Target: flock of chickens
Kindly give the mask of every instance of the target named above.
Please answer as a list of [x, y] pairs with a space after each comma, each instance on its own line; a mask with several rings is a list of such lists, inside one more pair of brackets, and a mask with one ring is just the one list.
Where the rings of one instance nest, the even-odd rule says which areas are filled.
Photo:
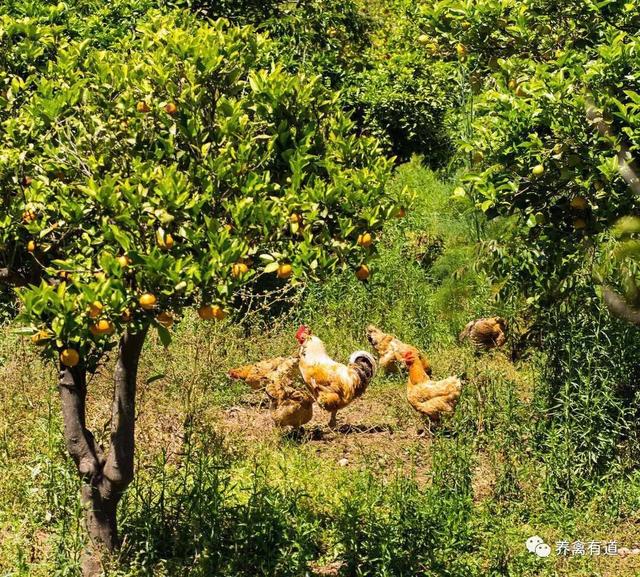
[[[254, 390], [263, 390], [269, 399], [272, 418], [277, 426], [299, 428], [313, 419], [313, 402], [330, 414], [329, 427], [335, 428], [337, 411], [346, 407], [364, 393], [379, 367], [386, 371], [398, 370], [402, 365], [408, 370], [407, 399], [413, 408], [433, 422], [437, 422], [443, 414], [453, 413], [463, 385], [458, 377], [453, 376], [434, 382], [429, 361], [421, 351], [372, 325], [367, 328], [367, 339], [378, 354], [378, 360], [368, 351], [356, 351], [350, 357], [347, 364], [337, 362], [328, 355], [323, 341], [303, 324], [294, 335], [300, 346], [298, 356], [272, 358], [230, 370], [228, 376], [245, 382]], [[506, 322], [500, 316], [471, 321], [460, 334], [460, 340], [468, 339], [478, 350], [501, 347], [506, 341]]]

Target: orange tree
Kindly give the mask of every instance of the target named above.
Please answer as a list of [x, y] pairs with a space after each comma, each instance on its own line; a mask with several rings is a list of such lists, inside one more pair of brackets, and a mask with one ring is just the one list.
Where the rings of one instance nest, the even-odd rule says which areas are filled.
[[[23, 77], [17, 72], [7, 79], [1, 103], [3, 140], [0, 146], [0, 267], [3, 281], [21, 285], [22, 321], [45, 357], [60, 362], [59, 386], [66, 444], [81, 476], [87, 526], [95, 551], [117, 547], [116, 507], [133, 476], [136, 372], [146, 333], [155, 329], [168, 346], [171, 326], [186, 307], [195, 307], [203, 320], [221, 319], [232, 310], [233, 296], [260, 275], [273, 275], [282, 283], [300, 283], [348, 266], [360, 280], [368, 277], [367, 261], [376, 248], [373, 242], [358, 242], [359, 238], [374, 239], [384, 220], [401, 210], [401, 200], [385, 193], [391, 162], [381, 157], [376, 140], [354, 135], [352, 122], [336, 109], [337, 96], [325, 89], [317, 78], [291, 75], [265, 59], [270, 42], [250, 28], [233, 28], [223, 21], [204, 23], [183, 10], [166, 14], [152, 11], [138, 21], [135, 31], [105, 47], [93, 47], [81, 39], [68, 41], [43, 68]], [[110, 449], [99, 446], [85, 424], [87, 377], [113, 348], [117, 353]]]
[[437, 58], [446, 60], [467, 73], [473, 129], [459, 145], [472, 165], [465, 192], [489, 218], [506, 217], [511, 224], [504, 231], [511, 240], [508, 247], [497, 247], [496, 274], [524, 293], [530, 305], [541, 311], [550, 304], [571, 297], [581, 274], [589, 285], [592, 267], [605, 245], [615, 219], [638, 210], [639, 187], [634, 181], [634, 155], [638, 145], [640, 87], [637, 30], [640, 19], [640, 7], [637, 2], [576, 0], [558, 3], [547, 0], [445, 0], [416, 7], [415, 19], [428, 49]]
[[637, 465], [638, 412], [632, 376], [637, 369], [640, 334], [604, 315], [598, 284], [613, 284], [617, 288], [604, 290], [606, 301], [615, 313], [633, 320], [639, 293], [636, 286], [638, 225], [632, 218], [615, 229], [621, 241], [611, 241], [612, 227], [622, 217], [640, 211], [638, 173], [634, 158], [640, 145], [640, 46], [637, 35], [640, 7], [638, 1], [544, 0], [445, 0], [419, 4], [415, 9], [416, 35], [434, 59], [443, 60], [467, 78], [464, 135], [458, 139], [468, 169], [465, 183], [456, 192], [457, 197], [466, 198], [484, 215], [493, 234], [485, 244], [497, 294], [510, 301], [533, 329], [528, 336], [545, 352], [544, 377], [536, 387], [535, 403], [541, 410], [535, 441], [548, 472], [545, 479], [549, 499], [573, 500], [598, 486], [613, 469]]

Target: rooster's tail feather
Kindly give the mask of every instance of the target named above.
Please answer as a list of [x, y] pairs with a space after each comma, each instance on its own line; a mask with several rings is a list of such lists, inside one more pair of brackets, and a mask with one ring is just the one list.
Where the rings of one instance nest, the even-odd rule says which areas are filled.
[[356, 397], [361, 395], [375, 375], [377, 370], [377, 364], [373, 355], [366, 351], [356, 351], [349, 357], [349, 364], [355, 368], [360, 377], [358, 386], [356, 388]]

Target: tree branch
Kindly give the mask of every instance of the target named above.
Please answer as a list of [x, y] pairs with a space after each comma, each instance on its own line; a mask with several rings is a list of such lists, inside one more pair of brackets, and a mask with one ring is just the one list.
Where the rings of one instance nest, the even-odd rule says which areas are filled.
[[101, 473], [102, 452], [91, 433], [87, 430], [85, 425], [86, 373], [85, 369], [80, 367], [70, 368], [63, 366], [60, 371], [59, 388], [64, 426], [64, 436], [67, 449], [75, 463], [79, 473], [82, 478], [91, 482], [99, 480]]
[[132, 480], [134, 475], [135, 423], [135, 401], [138, 364], [147, 332], [146, 328], [140, 332], [133, 334], [128, 331], [121, 337], [118, 360], [114, 372], [115, 385], [112, 412], [112, 421], [111, 440], [109, 454], [103, 471], [105, 479], [110, 486], [100, 487], [104, 497], [113, 491], [122, 492]]
[[637, 309], [630, 306], [621, 295], [616, 292], [609, 286], [603, 286], [603, 292], [604, 302], [611, 313], [617, 317], [635, 325], [640, 325], [640, 309]]

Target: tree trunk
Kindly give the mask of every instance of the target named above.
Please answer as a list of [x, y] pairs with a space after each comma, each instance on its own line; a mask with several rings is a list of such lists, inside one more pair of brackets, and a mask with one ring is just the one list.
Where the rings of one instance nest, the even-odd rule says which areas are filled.
[[118, 358], [114, 373], [114, 396], [112, 410], [110, 445], [107, 457], [85, 425], [86, 371], [83, 367], [61, 368], [59, 386], [64, 424], [64, 435], [67, 448], [75, 463], [82, 481], [81, 497], [85, 512], [85, 522], [90, 541], [83, 563], [83, 576], [94, 577], [101, 574], [103, 562], [119, 545], [117, 526], [117, 505], [124, 492], [133, 479], [134, 467], [135, 398], [138, 363], [147, 332], [146, 328], [140, 332], [133, 334], [127, 331], [121, 338]]

